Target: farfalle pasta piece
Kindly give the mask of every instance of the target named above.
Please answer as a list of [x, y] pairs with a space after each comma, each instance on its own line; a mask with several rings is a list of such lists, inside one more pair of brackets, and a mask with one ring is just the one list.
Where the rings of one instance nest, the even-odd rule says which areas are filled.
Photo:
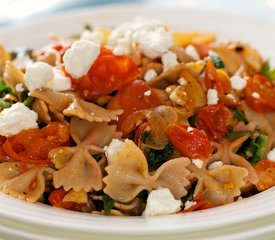
[[83, 190], [78, 191], [70, 190], [64, 197], [62, 201], [63, 202], [74, 202], [80, 204], [84, 204], [88, 203], [88, 196], [87, 192], [86, 192]]
[[150, 191], [162, 187], [168, 187], [176, 198], [180, 198], [186, 194], [185, 187], [190, 184], [186, 177], [189, 172], [185, 167], [190, 163], [190, 159], [184, 158], [172, 159], [165, 163], [156, 171], [154, 175], [149, 175], [148, 166], [146, 159], [142, 151], [135, 145], [133, 141], [126, 139], [124, 143], [118, 140], [113, 140], [108, 148], [106, 153], [108, 161], [108, 165], [105, 169], [108, 175], [103, 180], [106, 185], [104, 192], [116, 200], [122, 202], [128, 202], [134, 199], [138, 193], [145, 189]]
[[[57, 171], [53, 175], [53, 183], [55, 188], [63, 187], [65, 191], [69, 191], [71, 189], [78, 191], [83, 190], [87, 192], [91, 191], [93, 189], [98, 191], [102, 189], [102, 175], [101, 170], [96, 160], [92, 157], [87, 148], [81, 147], [72, 155], [70, 160], [65, 164]], [[53, 158], [52, 161], [54, 163], [56, 162], [56, 158]]]
[[4, 71], [6, 62], [9, 60], [10, 60], [10, 55], [2, 44], [0, 42], [0, 75], [2, 75], [3, 71]]
[[2, 189], [8, 181], [14, 178], [20, 174], [21, 173], [21, 169], [20, 162], [4, 162], [0, 164], [0, 189]]
[[58, 112], [71, 117], [76, 117], [92, 122], [109, 122], [112, 120], [118, 120], [118, 116], [124, 112], [121, 110], [108, 110], [101, 107], [93, 103], [82, 100], [73, 93], [62, 93], [54, 91], [50, 89], [37, 89], [32, 91], [31, 91], [30, 95], [39, 99], [46, 103], [48, 105], [48, 109], [55, 113], [56, 116], [59, 117]]
[[200, 189], [195, 191], [195, 195], [200, 194], [204, 197], [203, 198], [209, 201], [212, 206], [217, 206], [226, 204], [234, 202], [234, 199], [241, 194], [241, 188], [246, 185], [245, 179], [248, 175], [248, 171], [245, 168], [228, 165], [224, 165], [214, 169], [210, 171], [198, 169], [197, 167], [192, 164], [191, 163], [188, 167], [195, 175], [199, 179], [198, 188]]
[[18, 84], [22, 84], [24, 87], [24, 75], [22, 71], [15, 66], [10, 60], [6, 61], [5, 69], [3, 74], [3, 78], [6, 84], [12, 89], [15, 94], [16, 92], [17, 97], [20, 97], [20, 93], [16, 91], [16, 85]]
[[113, 138], [120, 138], [122, 135], [122, 133], [116, 131], [116, 125], [108, 125], [108, 124], [104, 122], [100, 123], [95, 122], [91, 122], [73, 117], [70, 122], [70, 127], [71, 135], [74, 140], [77, 144], [87, 145], [92, 144], [101, 147], [103, 147], [109, 144]]
[[36, 98], [41, 100], [50, 106], [51, 106], [55, 109], [61, 112], [68, 107], [73, 100], [74, 99], [74, 95], [69, 93], [61, 93], [48, 88], [45, 88], [41, 89], [36, 89], [31, 91], [30, 94], [32, 96]]
[[3, 187], [2, 191], [7, 194], [17, 198], [31, 202], [35, 202], [37, 201], [42, 197], [45, 190], [45, 175], [48, 174], [53, 174], [54, 170], [50, 168], [46, 167], [37, 166], [33, 166], [33, 167], [22, 173], [6, 181]]
[[124, 112], [121, 110], [108, 110], [101, 107], [93, 103], [89, 102], [87, 102], [78, 98], [77, 98], [63, 111], [64, 115], [72, 117], [75, 116], [81, 119], [84, 119], [88, 121], [95, 122], [109, 122], [112, 120], [118, 120], [118, 115], [122, 114]]

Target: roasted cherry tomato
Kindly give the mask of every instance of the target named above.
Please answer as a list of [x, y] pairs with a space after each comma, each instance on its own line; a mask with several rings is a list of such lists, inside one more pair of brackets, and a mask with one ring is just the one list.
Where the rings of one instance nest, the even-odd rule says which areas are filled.
[[245, 99], [249, 106], [254, 110], [258, 112], [268, 112], [275, 111], [275, 84], [270, 80], [263, 76], [263, 75], [258, 74], [248, 80], [246, 86], [244, 90]]
[[202, 195], [200, 194], [199, 194], [193, 199], [195, 200], [193, 200], [195, 204], [184, 210], [179, 213], [184, 213], [196, 211], [201, 210], [208, 209], [213, 207], [211, 203], [207, 200], [203, 199]]
[[68, 127], [63, 123], [55, 122], [51, 122], [45, 127], [41, 129], [34, 129], [24, 130], [17, 134], [13, 136], [7, 138], [3, 146], [3, 148], [7, 155], [14, 159], [22, 162], [22, 164], [31, 163], [47, 166], [50, 162], [48, 158], [48, 153], [51, 149], [62, 146], [65, 146], [69, 144], [70, 135], [70, 131]]
[[225, 134], [228, 128], [232, 122], [233, 121], [233, 117], [231, 111], [225, 106], [221, 104], [217, 104], [215, 105], [209, 105], [201, 108], [198, 113], [196, 117], [195, 124], [197, 128], [203, 130], [206, 134], [211, 140], [220, 140]]
[[83, 204], [81, 204], [74, 202], [63, 202], [63, 200], [65, 196], [68, 192], [63, 189], [62, 187], [51, 192], [48, 199], [51, 205], [55, 207], [62, 208], [70, 210], [77, 211], [81, 212]]
[[7, 158], [7, 154], [6, 153], [3, 149], [3, 145], [6, 140], [6, 137], [2, 136], [0, 136], [0, 160], [5, 160]]
[[82, 93], [86, 99], [95, 99], [101, 96], [105, 96], [113, 92], [122, 88], [126, 84], [136, 79], [137, 77], [137, 66], [130, 57], [125, 55], [119, 56], [113, 54], [111, 50], [102, 48], [99, 56], [90, 69], [86, 75], [78, 79], [72, 79], [74, 89]]
[[[119, 120], [117, 123], [118, 129], [124, 131], [121, 129], [121, 125], [126, 118], [131, 114], [140, 110], [149, 109], [164, 104], [163, 100], [159, 96], [148, 84], [141, 80], [134, 80], [123, 87], [118, 93], [111, 101], [108, 105], [108, 109], [123, 109], [123, 114], [119, 116]], [[144, 93], [147, 92], [148, 94]]]
[[227, 94], [232, 92], [233, 91], [229, 77], [226, 72], [220, 69], [216, 69], [214, 65], [213, 61], [210, 57], [207, 62], [205, 72], [205, 84], [208, 90], [209, 89], [214, 89], [218, 92], [219, 102], [227, 106], [237, 106], [239, 105], [238, 101], [227, 96]]
[[204, 160], [206, 159], [211, 155], [212, 151], [211, 141], [209, 139], [204, 133], [199, 130], [195, 128], [184, 125], [177, 123], [171, 123], [166, 127], [165, 132], [166, 134], [173, 146], [185, 157], [187, 157], [193, 159], [200, 159]]
[[257, 185], [256, 186], [259, 191], [263, 191], [274, 186], [275, 186], [275, 162], [267, 160], [260, 160], [254, 167], [255, 170], [259, 178], [259, 181]]

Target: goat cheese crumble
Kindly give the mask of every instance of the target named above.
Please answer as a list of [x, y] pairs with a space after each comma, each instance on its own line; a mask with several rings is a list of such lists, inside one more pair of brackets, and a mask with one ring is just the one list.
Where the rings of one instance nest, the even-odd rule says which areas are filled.
[[217, 104], [219, 99], [218, 96], [218, 92], [214, 89], [209, 89], [207, 92], [207, 104], [209, 105], [213, 105]]
[[37, 122], [38, 116], [36, 112], [32, 110], [31, 110], [22, 103], [19, 102], [14, 104], [9, 108], [3, 109], [3, 110], [0, 114], [0, 135], [7, 137], [12, 136], [19, 133], [23, 130], [31, 129], [34, 128], [38, 128], [38, 126]]
[[152, 216], [165, 215], [176, 213], [180, 211], [180, 207], [183, 203], [179, 200], [176, 200], [169, 189], [167, 188], [159, 188], [161, 189], [154, 190], [149, 193], [145, 210], [142, 215], [146, 217]]
[[63, 57], [64, 64], [66, 72], [67, 72], [74, 78], [79, 78], [87, 74], [89, 70], [95, 61], [98, 57], [100, 53], [100, 45], [94, 42], [85, 40], [81, 40], [74, 42], [71, 47], [65, 53]]
[[272, 149], [272, 150], [267, 153], [267, 159], [271, 161], [275, 162], [275, 148]]

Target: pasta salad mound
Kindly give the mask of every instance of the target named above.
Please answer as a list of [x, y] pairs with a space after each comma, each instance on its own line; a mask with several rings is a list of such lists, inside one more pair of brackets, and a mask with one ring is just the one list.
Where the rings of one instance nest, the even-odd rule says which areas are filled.
[[52, 42], [38, 50], [25, 48], [9, 50], [0, 45], [0, 187], [3, 193], [30, 202], [41, 202], [54, 207], [97, 215], [155, 216], [189, 212], [211, 208], [235, 202], [275, 186], [275, 72], [257, 51], [248, 44], [240, 41], [218, 41], [213, 34], [182, 32], [172, 31], [160, 21], [139, 17], [131, 21], [123, 23], [114, 28], [94, 28], [87, 24], [80, 35], [65, 37], [51, 36]]

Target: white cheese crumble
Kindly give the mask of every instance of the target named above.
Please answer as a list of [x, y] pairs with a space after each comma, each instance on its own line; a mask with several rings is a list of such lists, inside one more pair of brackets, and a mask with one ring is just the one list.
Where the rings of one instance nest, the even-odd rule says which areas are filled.
[[54, 67], [52, 70], [53, 70], [54, 76], [53, 80], [46, 83], [48, 84], [45, 86], [56, 91], [65, 91], [71, 89], [71, 82], [70, 78], [66, 77], [63, 71], [60, 69]]
[[272, 150], [267, 153], [267, 160], [269, 160], [275, 162], [275, 148], [272, 149]]
[[112, 139], [112, 140], [108, 147], [104, 147], [105, 153], [105, 154], [107, 158], [112, 157], [116, 155], [118, 150], [122, 148], [123, 148], [125, 143], [124, 142], [117, 139]]
[[163, 72], [164, 72], [178, 65], [179, 63], [177, 59], [177, 55], [173, 52], [172, 51], [168, 51], [166, 52], [161, 56], [161, 60], [163, 65]]
[[199, 59], [200, 61], [200, 57], [196, 49], [193, 45], [188, 45], [185, 49], [185, 53], [192, 57], [193, 59], [198, 61]]
[[218, 96], [218, 92], [214, 89], [209, 89], [207, 92], [207, 104], [209, 105], [213, 105], [217, 104], [219, 99]]
[[176, 200], [169, 189], [167, 188], [162, 188], [155, 190], [151, 191], [149, 195], [148, 194], [147, 202], [145, 210], [142, 215], [146, 217], [152, 216], [165, 215], [176, 213], [180, 210], [180, 205], [181, 207], [182, 203], [180, 200]]
[[30, 91], [34, 90], [35, 89], [39, 89], [45, 87], [48, 81], [50, 81], [54, 78], [54, 74], [50, 65], [44, 62], [35, 62], [27, 67], [26, 72], [24, 76], [24, 80], [26, 85]]
[[231, 83], [233, 89], [241, 91], [244, 89], [247, 83], [247, 80], [237, 75], [234, 76], [233, 75], [230, 79]]
[[[71, 89], [71, 82], [70, 78], [66, 77], [63, 71], [55, 67], [53, 67], [46, 63], [42, 62], [37, 62], [33, 64], [28, 66], [25, 73], [24, 80], [26, 85], [30, 91], [37, 89], [45, 88], [49, 88], [54, 90], [57, 91], [63, 91]], [[20, 89], [20, 86], [17, 86], [18, 84], [16, 86], [16, 91], [21, 92], [18, 90], [25, 90]]]
[[21, 83], [19, 83], [15, 85], [15, 90], [19, 93], [23, 92], [24, 90], [23, 84]]
[[253, 92], [252, 95], [253, 98], [258, 99], [260, 98], [260, 96], [258, 92]]
[[152, 91], [150, 90], [148, 90], [144, 92], [144, 96], [151, 96]]
[[208, 170], [212, 170], [219, 167], [223, 165], [223, 162], [220, 161], [216, 161], [212, 163], [208, 166]]
[[85, 40], [81, 40], [74, 42], [70, 48], [66, 51], [63, 57], [64, 64], [66, 72], [67, 72], [74, 78], [79, 78], [87, 74], [87, 73], [95, 61], [98, 57], [100, 53], [100, 45], [94, 42]]
[[133, 46], [138, 46], [141, 52], [146, 56], [153, 59], [160, 57], [165, 52], [173, 45], [173, 41], [172, 36], [169, 32], [167, 32], [161, 23], [157, 21], [145, 18], [139, 17], [130, 22], [123, 23], [114, 29], [110, 35], [108, 39], [107, 46], [114, 48], [118, 47], [126, 54], [132, 55]]
[[203, 161], [199, 159], [192, 159], [192, 163], [198, 168], [201, 169], [203, 165]]
[[8, 136], [12, 136], [19, 133], [23, 130], [31, 129], [34, 128], [38, 128], [38, 125], [36, 121], [37, 121], [38, 117], [37, 113], [35, 111], [31, 110], [22, 103], [19, 102], [14, 104], [9, 108], [4, 109], [0, 114], [0, 135], [8, 137]]
[[144, 76], [144, 80], [147, 82], [149, 82], [154, 78], [157, 76], [157, 72], [153, 69], [148, 69], [150, 70], [147, 70]]
[[182, 86], [188, 85], [187, 84], [187, 82], [185, 78], [181, 77], [178, 81], [178, 83]]
[[81, 34], [80, 39], [83, 40], [91, 41], [96, 43], [101, 44], [103, 43], [104, 37], [103, 33], [100, 31], [95, 30], [95, 31], [84, 30]]
[[197, 204], [197, 202], [195, 201], [188, 201], [190, 200], [186, 201], [184, 206], [184, 210], [186, 210], [193, 206]]

